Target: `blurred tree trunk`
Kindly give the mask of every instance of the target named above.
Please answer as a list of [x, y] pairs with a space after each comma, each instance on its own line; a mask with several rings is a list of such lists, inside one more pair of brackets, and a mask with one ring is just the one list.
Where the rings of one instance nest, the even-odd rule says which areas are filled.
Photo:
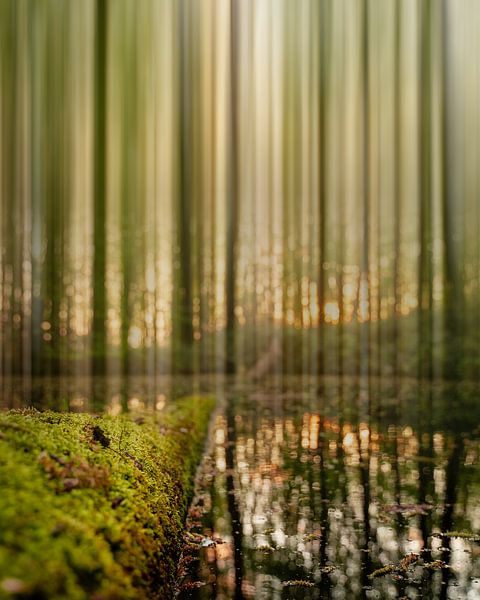
[[192, 74], [191, 63], [191, 52], [190, 45], [191, 31], [189, 4], [188, 0], [180, 0], [178, 7], [179, 75], [178, 83], [179, 105], [179, 147], [178, 198], [176, 220], [176, 252], [178, 259], [178, 266], [174, 277], [175, 281], [174, 299], [175, 313], [173, 320], [172, 344], [173, 356], [172, 366], [174, 371], [188, 373], [192, 371], [193, 313], [191, 237], [191, 203], [193, 190], [192, 181], [192, 167], [191, 163], [194, 151], [192, 147], [191, 96], [192, 91], [190, 83]]
[[238, 38], [237, 0], [231, 0], [230, 5], [230, 109], [231, 113], [230, 170], [229, 192], [227, 202], [227, 228], [226, 241], [227, 245], [226, 260], [226, 341], [225, 372], [230, 375], [236, 371], [235, 352], [235, 299], [236, 277], [237, 244], [238, 234], [238, 113], [237, 109], [238, 93], [237, 89], [238, 81]]
[[325, 325], [324, 314], [326, 278], [324, 264], [326, 257], [327, 179], [327, 117], [327, 97], [330, 51], [328, 34], [332, 23], [330, 7], [326, 0], [322, 0], [320, 6], [320, 82], [319, 105], [319, 209], [319, 258], [317, 292], [318, 312], [318, 371], [322, 375], [325, 371], [324, 329]]
[[450, 97], [452, 93], [450, 45], [448, 27], [448, 0], [442, 0], [441, 9], [441, 35], [440, 39], [442, 72], [441, 77], [442, 94], [441, 105], [441, 150], [442, 198], [441, 196], [444, 252], [444, 259], [443, 264], [444, 298], [445, 352], [445, 377], [450, 378], [458, 378], [460, 374], [460, 364], [462, 356], [462, 316], [464, 312], [462, 276], [459, 267], [458, 244], [455, 240], [455, 229], [456, 213], [460, 207], [456, 203], [451, 174], [453, 161], [451, 128], [450, 117], [451, 110]]
[[[371, 192], [370, 181], [370, 68], [369, 45], [369, 0], [364, 0], [362, 11], [362, 70], [363, 92], [362, 106], [363, 112], [363, 172], [362, 176], [363, 186], [362, 194], [363, 200], [363, 231], [361, 257], [360, 279], [366, 286], [366, 294], [363, 299], [367, 304], [365, 340], [361, 339], [366, 345], [367, 370], [369, 375], [371, 371], [371, 285], [369, 253], [370, 249], [370, 196]], [[365, 293], [360, 288], [360, 294]]]
[[394, 232], [393, 236], [394, 264], [393, 270], [394, 286], [393, 329], [393, 352], [394, 374], [398, 376], [399, 364], [399, 354], [398, 350], [399, 334], [399, 322], [401, 310], [400, 268], [401, 242], [401, 212], [402, 190], [402, 124], [401, 101], [401, 42], [402, 0], [396, 0], [395, 11], [394, 68]]
[[94, 178], [94, 247], [93, 270], [93, 326], [92, 371], [95, 375], [104, 374], [106, 369], [106, 233], [106, 128], [107, 87], [108, 0], [97, 0], [96, 7], [95, 74], [95, 97], [94, 111], [95, 115]]
[[125, 38], [123, 42], [123, 71], [121, 84], [123, 88], [122, 135], [122, 162], [121, 215], [121, 261], [123, 276], [123, 287], [121, 297], [121, 316], [120, 349], [121, 371], [126, 378], [130, 373], [130, 359], [129, 336], [132, 313], [132, 305], [131, 298], [135, 272], [135, 262], [138, 258], [135, 245], [136, 231], [136, 209], [135, 168], [136, 164], [134, 159], [137, 153], [137, 96], [136, 89], [138, 84], [137, 77], [137, 23], [135, 19], [136, 12], [131, 13], [127, 10], [123, 16], [124, 20], [123, 24]]
[[419, 237], [420, 247], [418, 271], [419, 358], [418, 369], [419, 375], [431, 378], [433, 374], [432, 357], [432, 343], [433, 323], [432, 318], [433, 298], [432, 231], [432, 128], [431, 124], [432, 114], [432, 70], [431, 43], [432, 9], [431, 0], [423, 0], [420, 10], [420, 67], [418, 91], [419, 97], [419, 191], [420, 196]]
[[67, 92], [65, 82], [66, 63], [68, 64], [68, 50], [66, 42], [66, 5], [59, 5], [59, 10], [55, 10], [52, 4], [49, 24], [53, 28], [48, 32], [47, 51], [49, 58], [46, 76], [46, 125], [48, 142], [45, 146], [46, 164], [46, 192], [48, 207], [46, 213], [46, 269], [44, 283], [44, 296], [47, 300], [45, 306], [44, 322], [49, 324], [48, 333], [43, 336], [47, 344], [47, 373], [54, 376], [60, 375], [61, 345], [59, 316], [63, 283], [65, 202], [67, 190], [67, 163], [65, 156], [67, 135], [65, 131], [68, 117], [67, 100]]
[[[14, 359], [14, 354], [13, 308], [14, 304], [13, 241], [9, 235], [14, 229], [14, 183], [13, 179], [15, 147], [15, 130], [14, 132], [16, 93], [1, 94], [1, 115], [0, 130], [2, 146], [0, 156], [0, 196], [1, 200], [2, 242], [0, 252], [0, 258], [2, 262], [2, 296], [1, 300], [2, 318], [0, 333], [2, 344], [2, 363], [0, 373], [7, 376], [12, 374]], [[15, 21], [15, 7], [12, 3], [4, 2], [0, 4], [0, 30], [2, 50], [0, 56], [1, 89], [15, 90], [17, 66], [15, 42], [16, 36], [12, 25]]]

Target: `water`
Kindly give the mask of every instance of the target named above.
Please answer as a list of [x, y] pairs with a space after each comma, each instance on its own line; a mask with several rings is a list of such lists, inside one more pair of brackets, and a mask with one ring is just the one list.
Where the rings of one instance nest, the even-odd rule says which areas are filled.
[[[209, 450], [205, 457], [189, 519], [190, 529], [201, 550], [190, 550], [200, 561], [189, 564], [181, 598], [283, 598], [480, 598], [480, 538], [473, 536], [480, 526], [480, 500], [478, 493], [479, 412], [478, 393], [474, 386], [411, 380], [342, 378], [306, 379], [291, 377], [260, 385], [239, 383], [229, 386], [214, 422]], [[420, 555], [410, 569], [371, 579], [371, 573], [389, 563], [398, 567], [401, 560], [412, 553]], [[463, 533], [461, 537], [439, 535], [440, 533]]]

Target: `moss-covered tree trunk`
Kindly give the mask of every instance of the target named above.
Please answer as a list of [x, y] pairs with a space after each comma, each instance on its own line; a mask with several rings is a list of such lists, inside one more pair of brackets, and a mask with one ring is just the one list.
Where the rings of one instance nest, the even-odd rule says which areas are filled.
[[174, 598], [178, 562], [183, 545], [182, 534], [188, 503], [192, 495], [194, 473], [203, 447], [214, 402], [211, 397], [181, 398], [156, 417], [146, 416], [135, 421], [127, 416], [116, 417], [81, 414], [27, 411], [0, 412], [0, 484], [2, 491], [0, 499], [0, 581], [4, 592], [6, 582], [13, 582], [19, 594], [14, 597], [87, 600], [94, 598], [152, 599], [167, 600]]

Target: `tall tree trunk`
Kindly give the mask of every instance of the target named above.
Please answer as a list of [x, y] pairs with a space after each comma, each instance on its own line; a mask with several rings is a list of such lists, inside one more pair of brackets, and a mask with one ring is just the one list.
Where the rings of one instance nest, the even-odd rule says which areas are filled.
[[108, 0], [97, 0], [96, 7], [95, 72], [95, 100], [94, 111], [95, 117], [94, 176], [94, 247], [93, 270], [93, 325], [92, 372], [96, 375], [105, 374], [106, 358], [106, 230], [106, 126], [107, 87]]
[[442, 89], [441, 111], [442, 116], [441, 131], [442, 136], [441, 147], [442, 198], [441, 196], [444, 254], [444, 270], [443, 274], [444, 284], [444, 323], [446, 336], [445, 341], [445, 377], [458, 379], [461, 359], [462, 333], [461, 319], [463, 314], [463, 298], [459, 268], [459, 258], [457, 254], [457, 245], [454, 239], [455, 221], [455, 213], [459, 207], [455, 206], [459, 199], [455, 199], [452, 188], [451, 173], [452, 143], [450, 117], [451, 74], [448, 26], [448, 0], [442, 0], [441, 9], [441, 33], [442, 73], [441, 81]]
[[328, 100], [327, 95], [329, 68], [329, 44], [330, 38], [327, 37], [330, 30], [331, 20], [330, 6], [326, 0], [321, 0], [320, 11], [320, 81], [319, 104], [319, 206], [319, 258], [317, 291], [318, 313], [318, 371], [321, 376], [325, 371], [325, 358], [324, 335], [325, 320], [324, 316], [326, 277], [324, 266], [326, 259], [327, 180], [327, 105]]
[[191, 221], [192, 175], [191, 161], [192, 157], [191, 88], [189, 84], [191, 80], [191, 63], [189, 5], [188, 0], [180, 0], [179, 5], [178, 23], [179, 29], [179, 84], [178, 89], [180, 106], [179, 123], [179, 163], [178, 186], [177, 228], [176, 235], [178, 263], [175, 294], [177, 309], [173, 321], [173, 371], [188, 373], [193, 369], [191, 347], [193, 340], [193, 313], [191, 238], [190, 225]]
[[134, 261], [139, 258], [135, 256], [135, 202], [133, 193], [134, 185], [134, 161], [132, 161], [132, 155], [135, 149], [137, 130], [136, 94], [132, 91], [136, 88], [136, 22], [130, 22], [131, 15], [127, 13], [123, 15], [124, 20], [123, 25], [125, 38], [123, 52], [123, 69], [121, 86], [123, 86], [122, 127], [122, 187], [120, 204], [121, 236], [121, 246], [120, 250], [123, 280], [120, 311], [121, 315], [120, 350], [121, 372], [127, 378], [130, 373], [130, 359], [129, 336], [131, 313], [131, 295], [134, 278]]
[[237, 245], [238, 233], [238, 113], [237, 109], [238, 95], [238, 33], [237, 0], [230, 0], [230, 101], [231, 123], [230, 160], [230, 175], [227, 211], [227, 231], [226, 278], [226, 341], [225, 372], [230, 375], [236, 371], [235, 352], [235, 301]]
[[400, 272], [401, 217], [402, 183], [402, 138], [401, 89], [401, 38], [402, 0], [396, 0], [395, 11], [394, 69], [394, 238], [393, 242], [394, 246], [394, 296], [393, 319], [393, 352], [394, 374], [398, 377], [399, 361], [398, 343], [399, 339], [399, 324], [401, 305]]
[[366, 286], [366, 296], [363, 300], [368, 304], [365, 319], [366, 333], [365, 338], [367, 361], [367, 371], [370, 378], [371, 370], [371, 298], [370, 263], [369, 259], [370, 245], [370, 133], [370, 77], [369, 42], [369, 0], [363, 0], [362, 17], [362, 66], [363, 98], [362, 102], [363, 114], [363, 173], [362, 177], [363, 185], [362, 195], [363, 201], [363, 230], [360, 277]]
[[431, 70], [431, 23], [432, 17], [431, 0], [424, 0], [421, 6], [420, 25], [421, 29], [420, 46], [420, 76], [418, 89], [420, 106], [419, 113], [419, 148], [420, 152], [419, 161], [419, 187], [420, 199], [419, 232], [420, 245], [418, 277], [419, 337], [419, 375], [431, 378], [433, 374], [432, 355], [432, 331], [433, 327], [432, 318], [433, 301], [432, 270], [432, 233], [431, 229], [432, 215], [432, 143], [431, 120], [432, 79]]

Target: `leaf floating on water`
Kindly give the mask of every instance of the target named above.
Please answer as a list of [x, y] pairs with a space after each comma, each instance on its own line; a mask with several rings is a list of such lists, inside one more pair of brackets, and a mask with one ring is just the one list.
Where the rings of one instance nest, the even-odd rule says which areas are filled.
[[439, 570], [447, 568], [451, 568], [444, 561], [440, 560], [436, 560], [425, 564], [424, 567], [425, 568], [429, 570]]
[[331, 573], [337, 569], [338, 568], [333, 565], [328, 565], [326, 566], [321, 568], [320, 571], [325, 574], [327, 574]]
[[465, 539], [471, 541], [480, 541], [480, 535], [472, 533], [473, 532], [464, 532], [451, 531], [440, 534], [442, 537], [449, 538], [460, 538]]
[[397, 572], [397, 568], [394, 564], [390, 564], [376, 570], [367, 577], [372, 580], [375, 578], [384, 576], [393, 573]]
[[420, 560], [420, 555], [416, 553], [410, 553], [405, 556], [400, 562], [398, 566], [391, 564], [389, 564], [375, 571], [369, 575], [369, 578], [372, 579], [390, 574], [393, 574], [395, 580], [402, 579], [402, 574], [408, 571], [409, 568]]
[[411, 553], [407, 555], [400, 561], [399, 568], [400, 570], [404, 572], [408, 570], [410, 566], [418, 562], [420, 558], [419, 554], [413, 553]]
[[305, 580], [288, 580], [290, 581], [285, 581], [282, 583], [284, 587], [301, 587], [310, 588], [314, 587], [315, 584], [313, 582]]

